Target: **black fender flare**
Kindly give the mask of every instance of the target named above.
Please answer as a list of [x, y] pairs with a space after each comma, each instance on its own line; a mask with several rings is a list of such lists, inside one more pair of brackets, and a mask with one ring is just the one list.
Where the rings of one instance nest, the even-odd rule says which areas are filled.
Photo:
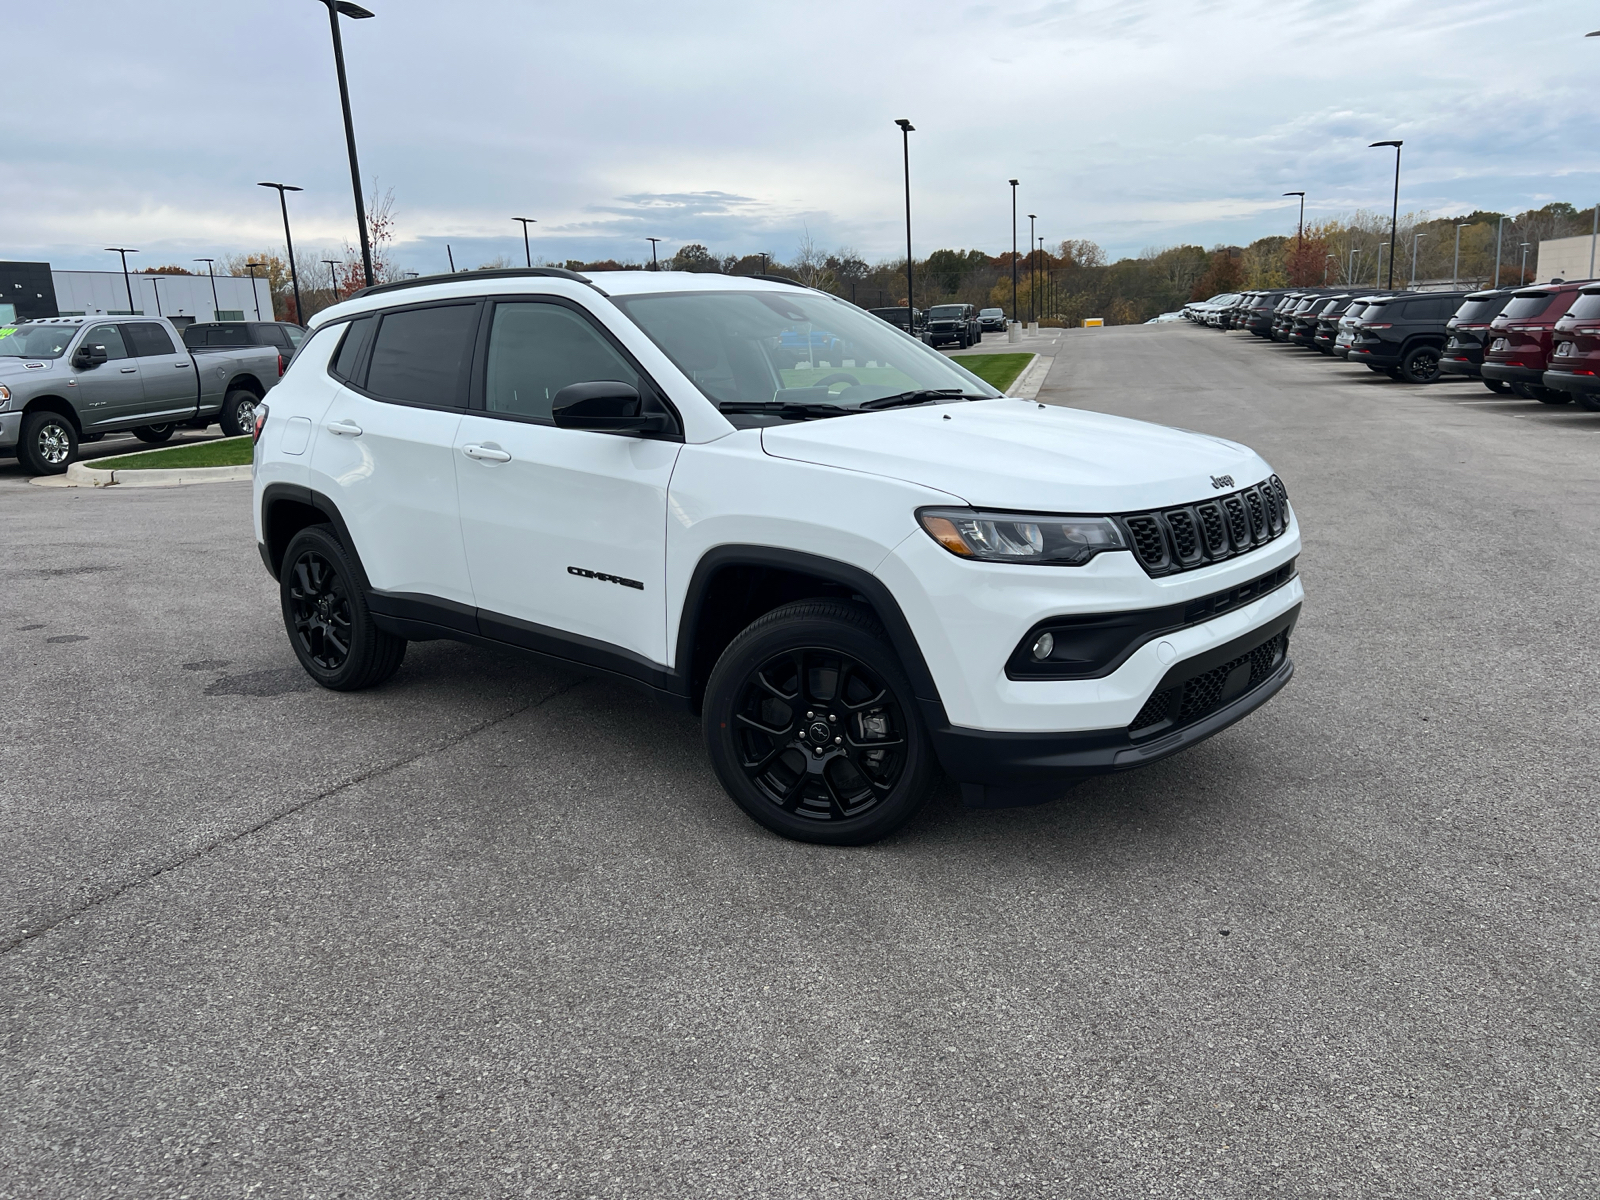
[[811, 575], [851, 589], [866, 599], [880, 619], [919, 701], [940, 703], [940, 697], [917, 640], [896, 598], [880, 578], [855, 565], [804, 552], [762, 545], [726, 544], [708, 549], [697, 562], [684, 596], [676, 642], [675, 665], [686, 680], [693, 660], [695, 638], [709, 584], [719, 571], [730, 566], [760, 566]]
[[306, 486], [275, 481], [264, 488], [260, 502], [261, 507], [263, 540], [259, 547], [262, 558], [270, 574], [277, 580], [279, 564], [273, 561], [270, 548], [273, 542], [272, 509], [276, 502], [286, 500], [314, 509], [325, 517], [334, 526], [341, 544], [354, 561], [362, 576], [360, 583], [365, 588], [369, 587], [358, 550], [338, 506], [329, 497]]

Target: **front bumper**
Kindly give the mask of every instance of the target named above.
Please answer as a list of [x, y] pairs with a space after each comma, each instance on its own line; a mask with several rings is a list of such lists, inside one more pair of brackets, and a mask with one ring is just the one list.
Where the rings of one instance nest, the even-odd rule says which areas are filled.
[[0, 449], [13, 449], [18, 443], [20, 439], [20, 427], [23, 413], [19, 412], [5, 412], [0, 414]]
[[[968, 807], [1003, 808], [1048, 802], [1085, 778], [1141, 767], [1175, 754], [1223, 730], [1259, 708], [1287, 684], [1295, 671], [1287, 647], [1300, 611], [1299, 603], [1275, 620], [1196, 657], [1177, 662], [1157, 686], [1154, 697], [1178, 697], [1167, 702], [1178, 705], [1192, 689], [1202, 701], [1216, 689], [1223, 698], [1189, 720], [1170, 724], [1158, 723], [1135, 735], [1127, 728], [1066, 733], [1001, 733], [955, 727], [943, 721], [942, 708], [935, 702], [924, 702], [925, 714], [943, 767], [959, 784]], [[1219, 690], [1215, 676], [1248, 680]]]
[[1486, 379], [1515, 383], [1521, 383], [1538, 385], [1543, 383], [1544, 371], [1542, 367], [1530, 367], [1485, 361], [1481, 368], [1481, 376]]

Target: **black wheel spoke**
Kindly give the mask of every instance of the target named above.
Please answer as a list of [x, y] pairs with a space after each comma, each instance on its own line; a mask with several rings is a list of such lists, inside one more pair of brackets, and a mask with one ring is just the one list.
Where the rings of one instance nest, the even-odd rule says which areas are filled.
[[749, 727], [774, 738], [783, 738], [789, 736], [793, 728], [793, 724], [786, 728], [776, 728], [765, 724], [743, 713], [737, 713], [734, 718], [739, 724]]

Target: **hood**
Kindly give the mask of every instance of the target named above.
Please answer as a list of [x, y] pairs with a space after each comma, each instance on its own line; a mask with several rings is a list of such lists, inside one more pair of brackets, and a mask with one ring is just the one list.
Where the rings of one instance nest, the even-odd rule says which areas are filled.
[[0, 377], [10, 377], [24, 375], [40, 375], [53, 369], [56, 363], [65, 360], [29, 359], [12, 356], [0, 356]]
[[940, 404], [763, 428], [763, 449], [772, 456], [908, 481], [961, 497], [973, 506], [1041, 512], [1116, 513], [1194, 502], [1219, 492], [1212, 477], [1233, 476], [1230, 490], [1256, 484], [1271, 474], [1268, 465], [1249, 448], [1220, 438], [1108, 415], [1008, 398], [957, 404]]

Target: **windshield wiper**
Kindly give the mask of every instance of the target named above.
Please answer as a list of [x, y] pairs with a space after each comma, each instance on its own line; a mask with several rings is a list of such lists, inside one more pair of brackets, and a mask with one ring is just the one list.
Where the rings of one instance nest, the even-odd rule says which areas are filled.
[[767, 402], [722, 402], [718, 406], [720, 412], [738, 414], [771, 414], [788, 417], [814, 417], [823, 418], [847, 415], [858, 410], [829, 404], [811, 404], [796, 402], [771, 401]]
[[915, 390], [865, 401], [858, 406], [859, 410], [866, 411], [884, 409], [935, 402], [943, 398], [964, 395], [963, 390], [958, 389], [929, 389]]

